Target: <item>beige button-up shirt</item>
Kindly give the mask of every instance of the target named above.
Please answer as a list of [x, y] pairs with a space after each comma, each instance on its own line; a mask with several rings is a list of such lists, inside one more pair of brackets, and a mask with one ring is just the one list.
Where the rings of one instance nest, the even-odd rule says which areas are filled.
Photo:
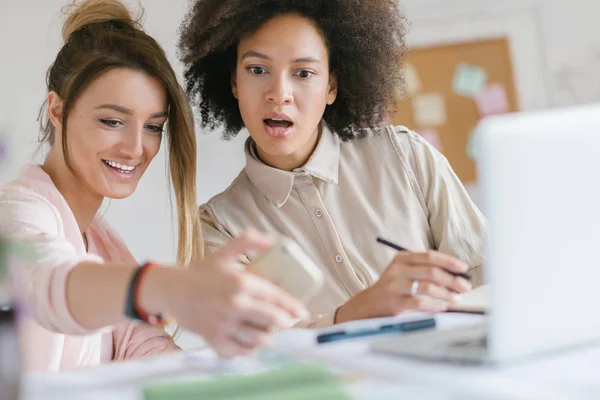
[[364, 289], [374, 284], [393, 258], [396, 252], [375, 242], [378, 235], [415, 252], [433, 249], [455, 256], [471, 266], [475, 286], [481, 283], [482, 248], [485, 223], [482, 215], [473, 203], [445, 157], [418, 135], [402, 126], [365, 130], [364, 136], [344, 143], [324, 125], [316, 149], [306, 165], [292, 172], [275, 169], [261, 162], [256, 155], [254, 142], [250, 138], [246, 144], [246, 167], [226, 190], [199, 208], [207, 252], [249, 229], [288, 236], [296, 240], [329, 277], [325, 288], [307, 305], [314, 318], [307, 326], [325, 326], [332, 323], [336, 308]]

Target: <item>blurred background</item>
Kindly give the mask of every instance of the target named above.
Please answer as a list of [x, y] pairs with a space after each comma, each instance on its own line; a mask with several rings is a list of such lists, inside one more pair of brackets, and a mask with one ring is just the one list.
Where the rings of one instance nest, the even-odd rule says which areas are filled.
[[[486, 115], [600, 101], [600, 26], [597, 22], [600, 6], [597, 0], [434, 0], [404, 0], [404, 12], [411, 25], [407, 41], [411, 49], [405, 67], [408, 95], [398, 97], [399, 111], [389, 122], [405, 125], [421, 134], [444, 153], [477, 203], [477, 174], [473, 161], [475, 154], [471, 132], [479, 120]], [[2, 59], [0, 66], [0, 185], [13, 179], [24, 162], [42, 162], [44, 151], [36, 155], [39, 126], [37, 119], [39, 109], [45, 98], [45, 73], [63, 43], [60, 34], [63, 17], [60, 10], [65, 4], [64, 0], [0, 0], [0, 46]], [[105, 202], [103, 212], [116, 227], [139, 260], [150, 259], [171, 263], [175, 258], [176, 226], [169, 200], [164, 147], [143, 178], [136, 194], [125, 200]], [[198, 199], [202, 202], [224, 189], [244, 166], [243, 148], [244, 134], [231, 141], [222, 141], [219, 132], [199, 132]], [[182, 69], [175, 54], [179, 25], [187, 9], [187, 0], [142, 0], [127, 2], [134, 12], [141, 3], [145, 10], [145, 30], [163, 46], [181, 78]]]

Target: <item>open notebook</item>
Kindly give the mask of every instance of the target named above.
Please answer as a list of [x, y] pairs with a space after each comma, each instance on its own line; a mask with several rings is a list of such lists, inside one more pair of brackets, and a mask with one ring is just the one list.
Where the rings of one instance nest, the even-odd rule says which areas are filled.
[[449, 312], [483, 313], [484, 313], [488, 307], [488, 298], [487, 293], [488, 289], [488, 285], [483, 285], [479, 287], [461, 295], [461, 301], [456, 305], [450, 308]]

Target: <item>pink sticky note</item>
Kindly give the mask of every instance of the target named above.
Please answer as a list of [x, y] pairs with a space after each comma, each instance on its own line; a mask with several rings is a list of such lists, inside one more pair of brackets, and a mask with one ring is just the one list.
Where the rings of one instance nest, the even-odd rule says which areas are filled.
[[433, 146], [439, 151], [441, 152], [442, 148], [437, 131], [434, 129], [424, 129], [418, 132], [418, 133]]
[[484, 116], [507, 113], [509, 110], [508, 98], [504, 86], [498, 83], [493, 83], [484, 88], [475, 95], [475, 99], [480, 115]]

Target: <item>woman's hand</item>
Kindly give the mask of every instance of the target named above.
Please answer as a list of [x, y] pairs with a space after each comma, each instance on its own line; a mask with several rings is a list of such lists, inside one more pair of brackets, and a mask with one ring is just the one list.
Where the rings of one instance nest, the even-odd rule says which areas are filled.
[[339, 308], [336, 317], [336, 323], [360, 319], [395, 315], [408, 310], [414, 310], [428, 312], [441, 312], [447, 310], [449, 306], [459, 301], [459, 294], [471, 290], [471, 284], [463, 278], [454, 276], [451, 272], [458, 273], [465, 273], [468, 268], [465, 264], [455, 258], [436, 251], [430, 251], [423, 253], [399, 252], [383, 273], [378, 281], [371, 287], [359, 293]]
[[[273, 244], [263, 236], [256, 234], [246, 234], [225, 245], [196, 264], [184, 269], [171, 269], [168, 274], [164, 274], [166, 269], [161, 269], [162, 278], [157, 275], [153, 278], [164, 280], [165, 290], [161, 290], [164, 300], [161, 310], [159, 303], [153, 306], [149, 303], [150, 308], [156, 307], [157, 312], [164, 311], [170, 314], [181, 327], [201, 335], [216, 352], [225, 357], [247, 354], [266, 343], [274, 331], [292, 326], [298, 319], [308, 318], [308, 313], [302, 304], [278, 287], [268, 281], [242, 269], [239, 262], [241, 256], [252, 252], [268, 250]], [[149, 271], [148, 278], [150, 278], [153, 271]]]

